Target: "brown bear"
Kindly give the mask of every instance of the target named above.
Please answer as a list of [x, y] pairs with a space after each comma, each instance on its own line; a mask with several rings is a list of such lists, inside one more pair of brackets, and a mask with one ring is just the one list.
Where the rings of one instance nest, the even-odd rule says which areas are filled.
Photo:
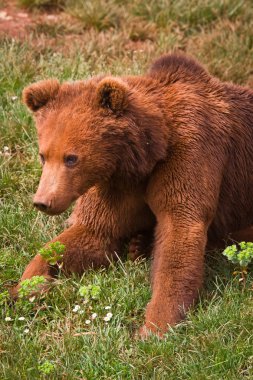
[[[38, 133], [39, 149], [43, 170], [40, 183], [33, 202], [36, 207], [50, 215], [59, 214], [68, 208], [73, 201], [78, 200], [70, 219], [71, 226], [53, 240], [66, 244], [66, 252], [63, 259], [63, 270], [67, 273], [82, 273], [89, 267], [107, 266], [110, 260], [119, 256], [125, 241], [141, 233], [154, 232], [152, 278], [152, 298], [147, 307], [144, 326], [140, 331], [143, 337], [151, 331], [162, 334], [171, 326], [180, 321], [197, 299], [203, 281], [204, 255], [207, 242], [214, 245], [234, 231], [244, 230], [253, 224], [253, 93], [250, 89], [228, 83], [223, 83], [213, 77], [200, 65], [192, 59], [180, 54], [171, 54], [159, 58], [145, 75], [120, 77], [102, 76], [83, 81], [61, 84], [55, 79], [42, 81], [28, 86], [23, 93], [24, 101], [34, 114]], [[55, 268], [50, 266], [37, 254], [26, 269], [21, 280], [37, 275], [43, 275], [49, 279], [55, 274]], [[253, 241], [253, 233], [250, 228], [243, 238]]]

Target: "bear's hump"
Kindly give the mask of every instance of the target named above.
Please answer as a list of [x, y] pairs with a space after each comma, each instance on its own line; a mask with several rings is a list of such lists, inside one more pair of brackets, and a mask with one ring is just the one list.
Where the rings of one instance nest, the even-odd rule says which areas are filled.
[[197, 62], [193, 59], [188, 57], [181, 53], [176, 53], [172, 54], [167, 54], [154, 61], [149, 70], [149, 75], [153, 76], [157, 78], [166, 79], [171, 82], [174, 82], [179, 80], [188, 81], [204, 80], [208, 81], [211, 77], [207, 71]]

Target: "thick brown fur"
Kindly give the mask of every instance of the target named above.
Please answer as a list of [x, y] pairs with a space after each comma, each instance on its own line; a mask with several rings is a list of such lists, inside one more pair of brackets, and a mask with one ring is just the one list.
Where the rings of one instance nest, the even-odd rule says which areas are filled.
[[[40, 185], [34, 199], [36, 206], [50, 214], [62, 213], [75, 199], [77, 203], [70, 219], [71, 227], [55, 238], [67, 246], [62, 268], [68, 273], [73, 272], [81, 273], [87, 268], [108, 265], [109, 260], [120, 255], [124, 242], [141, 233], [147, 233], [155, 228], [155, 236], [153, 245], [152, 298], [147, 307], [144, 327], [140, 330], [143, 337], [150, 331], [162, 333], [182, 319], [189, 308], [197, 299], [203, 280], [204, 254], [207, 242], [213, 245], [233, 232], [250, 227], [253, 221], [253, 93], [250, 89], [227, 83], [223, 83], [213, 77], [195, 61], [182, 55], [173, 54], [162, 57], [153, 64], [149, 72], [143, 76], [115, 78], [111, 77], [97, 77], [87, 81], [60, 84], [56, 81], [41, 82], [30, 86], [24, 90], [24, 100], [34, 113], [38, 132], [40, 151], [44, 164]], [[36, 256], [28, 266], [22, 278], [28, 278], [36, 274], [45, 274], [49, 279], [53, 272], [40, 256]], [[71, 155], [76, 155], [76, 161], [69, 164], [68, 160]], [[248, 236], [249, 241], [253, 239], [252, 231]]]

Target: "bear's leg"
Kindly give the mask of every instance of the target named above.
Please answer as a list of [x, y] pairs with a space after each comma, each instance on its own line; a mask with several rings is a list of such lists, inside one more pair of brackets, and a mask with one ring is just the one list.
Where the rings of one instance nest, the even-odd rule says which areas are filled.
[[[47, 244], [58, 241], [65, 245], [65, 252], [62, 261], [62, 271], [67, 274], [72, 273], [82, 274], [86, 268], [96, 268], [109, 265], [110, 261], [117, 257], [121, 242], [115, 242], [108, 238], [97, 237], [89, 233], [85, 227], [81, 225], [74, 225], [61, 234], [50, 242]], [[37, 254], [31, 261], [26, 268], [22, 276], [21, 281], [25, 280], [37, 275], [45, 277], [47, 281], [52, 280], [56, 275], [58, 271], [58, 267], [49, 265], [41, 256], [40, 254]], [[19, 285], [11, 290], [11, 294], [15, 299], [18, 294]]]
[[251, 226], [247, 227], [247, 228], [230, 233], [225, 236], [221, 239], [213, 241], [214, 240], [208, 241], [207, 246], [207, 250], [213, 250], [217, 249], [224, 250], [227, 246], [244, 241], [247, 242], [253, 242], [253, 226]]
[[62, 269], [66, 274], [73, 273], [82, 274], [87, 268], [98, 268], [102, 266], [109, 266], [111, 260], [116, 259], [121, 248], [121, 241], [114, 239], [109, 236], [105, 237], [96, 235], [92, 232], [91, 234], [84, 225], [74, 225], [65, 231], [52, 241], [59, 241], [65, 245], [66, 251], [63, 257], [63, 265]]
[[207, 227], [201, 222], [180, 220], [180, 223], [169, 216], [163, 216], [158, 222], [156, 233], [154, 253], [154, 260], [152, 272], [152, 298], [146, 309], [145, 324], [140, 331], [142, 337], [147, 336], [151, 330], [160, 336], [167, 330], [169, 325], [172, 326], [179, 322], [185, 315], [186, 311], [193, 305], [196, 300], [203, 281], [204, 255], [206, 240], [206, 235]]

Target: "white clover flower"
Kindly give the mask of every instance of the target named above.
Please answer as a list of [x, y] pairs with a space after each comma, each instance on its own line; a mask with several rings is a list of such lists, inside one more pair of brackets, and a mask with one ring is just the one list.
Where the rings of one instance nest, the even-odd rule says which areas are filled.
[[88, 318], [85, 322], [85, 324], [89, 325], [91, 322]]
[[11, 99], [13, 101], [15, 101], [19, 98], [16, 96], [12, 96]]
[[4, 146], [2, 152], [1, 150], [0, 155], [6, 157], [11, 156], [11, 154], [10, 150], [8, 146]]
[[83, 314], [84, 312], [84, 310], [80, 310], [79, 313], [79, 314]]
[[80, 305], [75, 305], [72, 311], [74, 312], [78, 312], [80, 309]]
[[19, 317], [18, 320], [20, 321], [24, 321], [25, 319], [25, 317]]
[[105, 309], [106, 310], [110, 310], [111, 308], [111, 306], [105, 306], [104, 310]]
[[97, 317], [97, 313], [93, 313], [91, 316], [92, 321], [93, 320]]
[[29, 333], [29, 329], [27, 327], [24, 331], [25, 334]]
[[7, 322], [12, 321], [12, 318], [7, 316], [6, 318], [5, 316], [5, 321]]
[[113, 315], [112, 313], [107, 313], [105, 317], [103, 318], [105, 322], [106, 320], [106, 322], [110, 321]]

